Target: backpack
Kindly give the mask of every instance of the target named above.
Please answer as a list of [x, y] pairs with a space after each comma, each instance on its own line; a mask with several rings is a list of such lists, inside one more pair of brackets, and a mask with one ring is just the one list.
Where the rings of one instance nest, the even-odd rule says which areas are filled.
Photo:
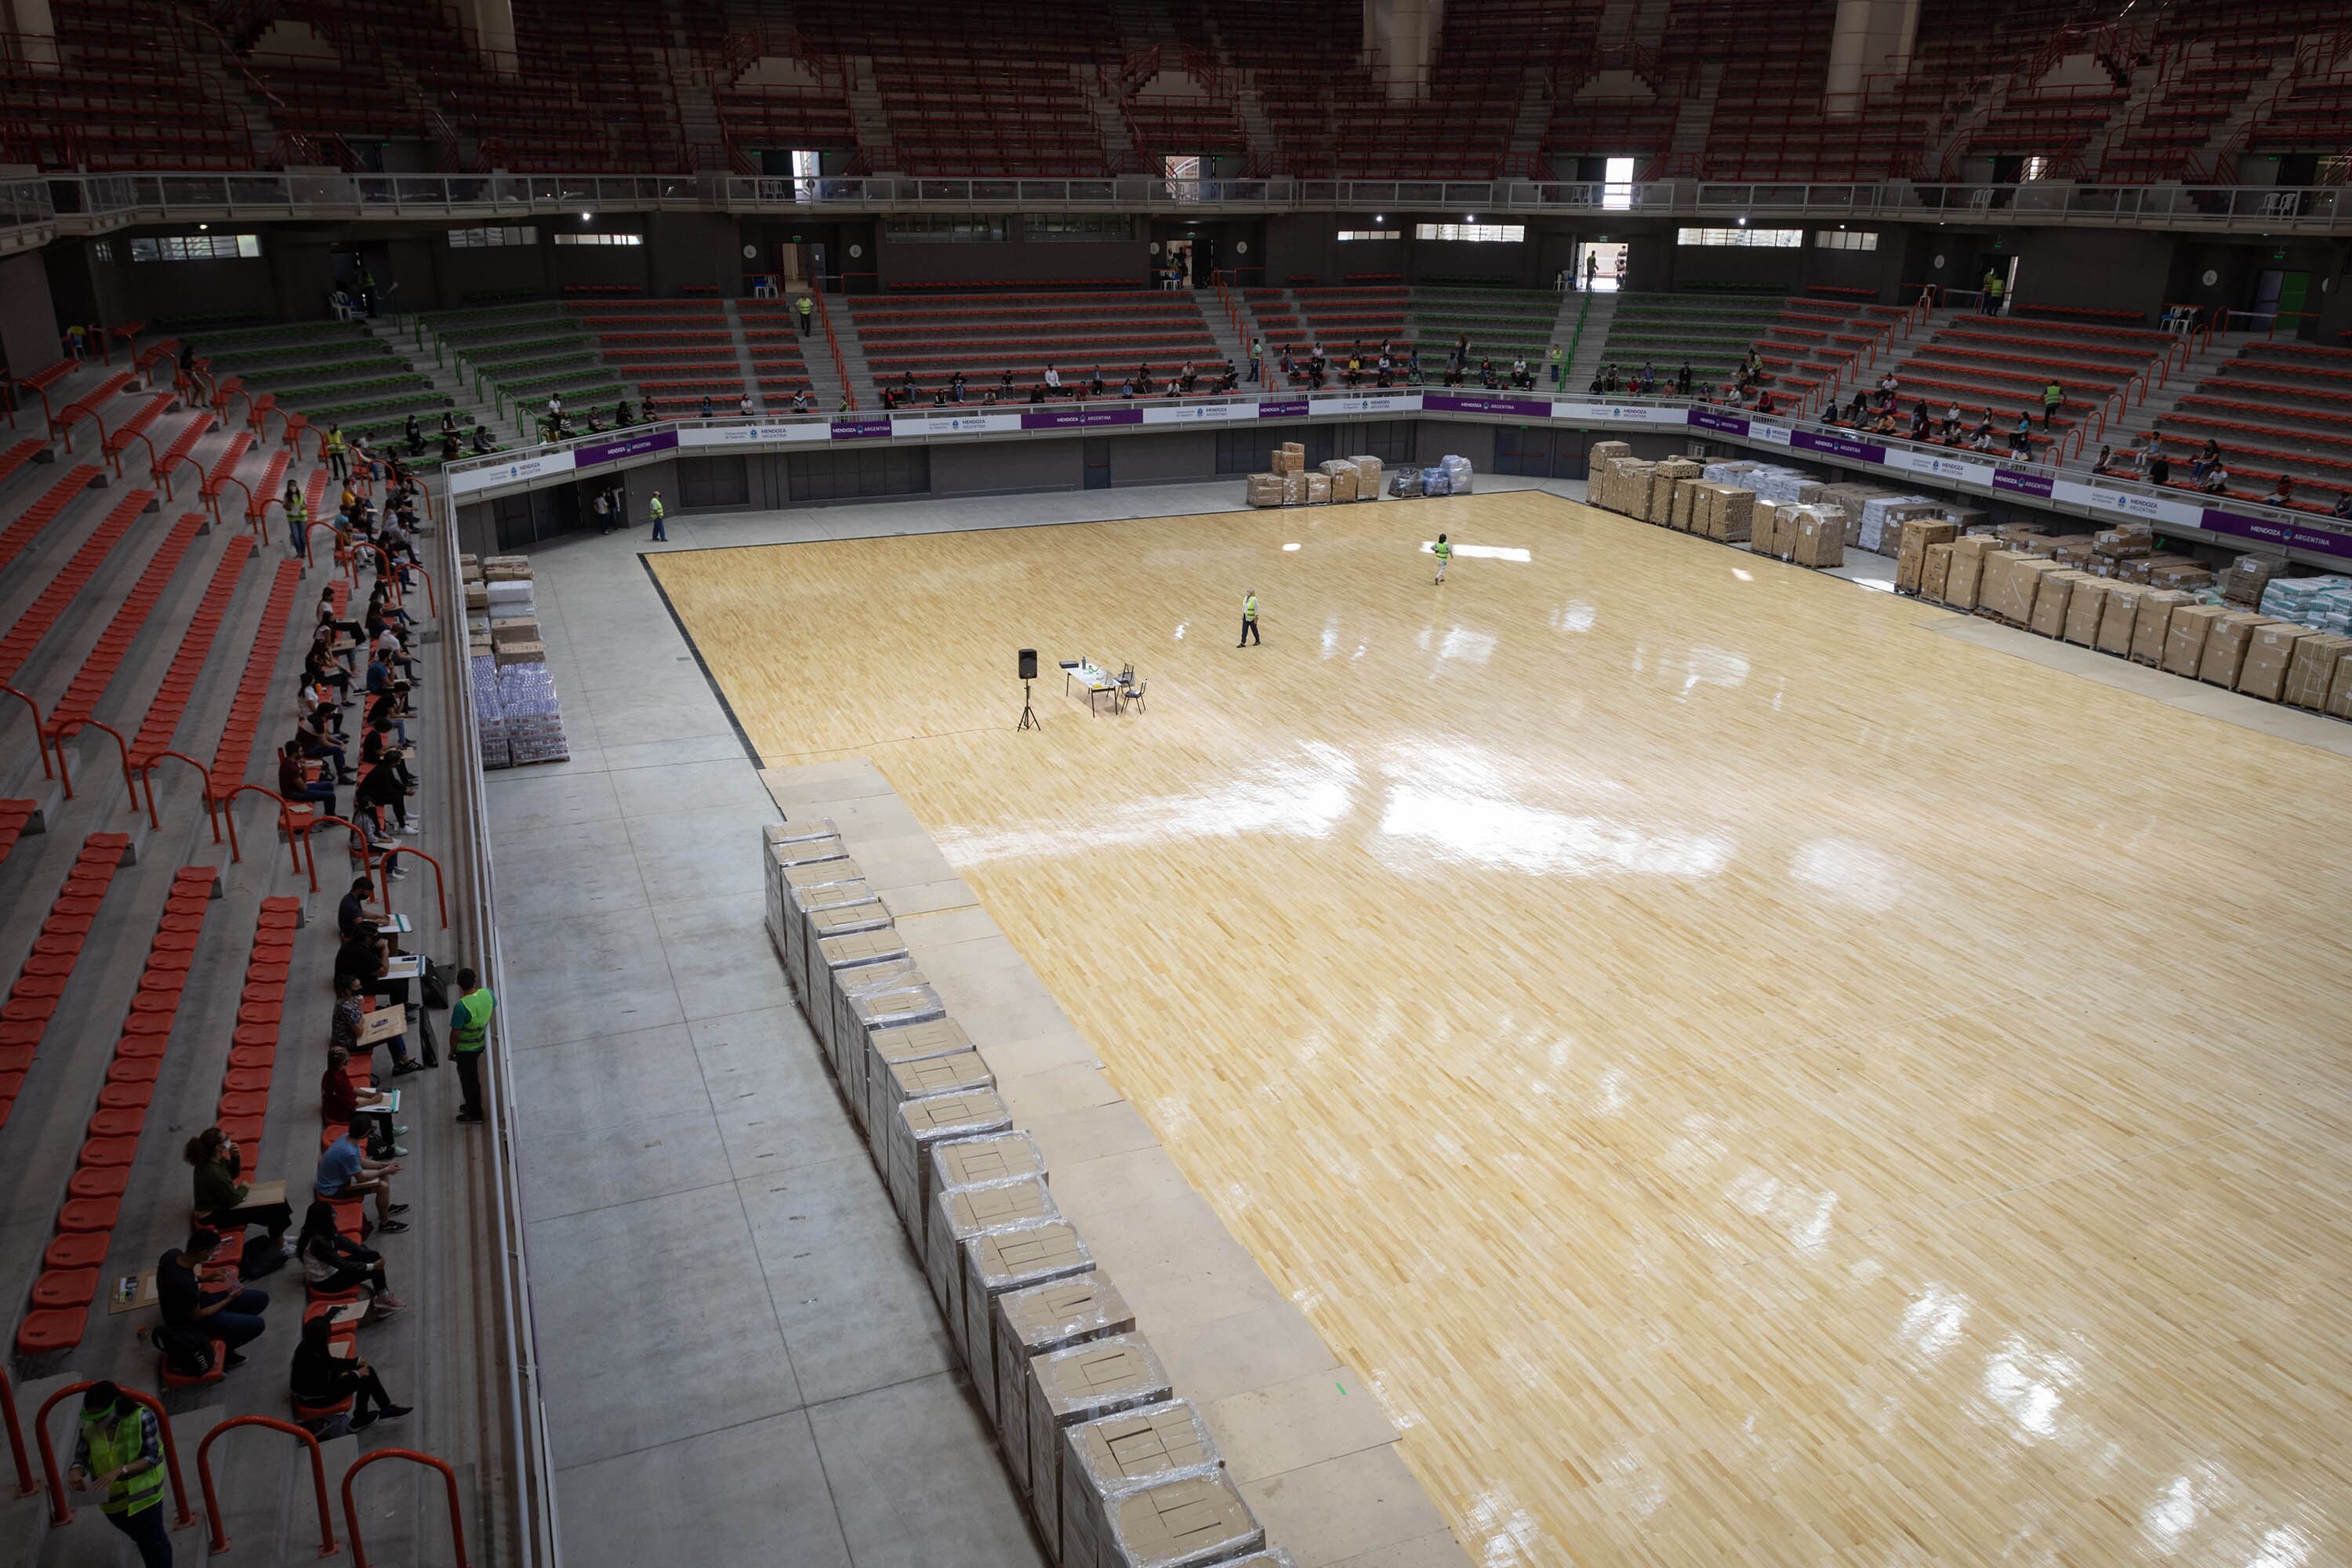
[[240, 1280], [251, 1280], [277, 1271], [286, 1265], [288, 1258], [282, 1246], [265, 1236], [248, 1238], [241, 1250], [238, 1266]]
[[199, 1330], [158, 1325], [151, 1331], [150, 1340], [173, 1374], [189, 1377], [205, 1377], [214, 1371], [213, 1340]]

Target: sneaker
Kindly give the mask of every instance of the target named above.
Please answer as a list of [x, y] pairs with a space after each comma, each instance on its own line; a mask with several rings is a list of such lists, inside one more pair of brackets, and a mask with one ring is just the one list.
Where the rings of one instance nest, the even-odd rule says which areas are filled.
[[400, 1158], [407, 1156], [410, 1152], [406, 1147], [395, 1144], [391, 1149], [391, 1158]]
[[406, 1134], [409, 1131], [409, 1127], [405, 1124], [398, 1124], [394, 1127], [393, 1133], [395, 1138]]
[[479, 1111], [470, 1112], [460, 1110], [454, 1119], [460, 1123], [478, 1124], [485, 1121], [484, 1117]]
[[376, 1231], [381, 1234], [397, 1234], [406, 1232], [410, 1227], [406, 1222], [394, 1219], [383, 1221], [375, 1226]]
[[409, 1211], [412, 1205], [404, 1203], [391, 1205], [387, 1213], [395, 1216]]
[[396, 880], [405, 879], [408, 873], [406, 868], [395, 862], [390, 870], [390, 879]]
[[236, 1351], [231, 1351], [226, 1353], [222, 1364], [224, 1370], [233, 1370], [246, 1363], [247, 1357]]
[[388, 1291], [375, 1295], [373, 1304], [379, 1312], [397, 1311], [404, 1309], [408, 1303]]
[[392, 1076], [403, 1076], [422, 1070], [422, 1064], [412, 1059], [396, 1064], [392, 1070]]
[[298, 1237], [289, 1233], [282, 1239], [281, 1247], [284, 1255], [289, 1258], [296, 1254], [298, 1247]]
[[384, 1420], [395, 1420], [412, 1414], [413, 1407], [395, 1405], [384, 1406], [378, 1414], [379, 1418]]
[[363, 1430], [372, 1426], [379, 1419], [379, 1414], [373, 1410], [354, 1415], [350, 1421], [350, 1428], [353, 1431]]

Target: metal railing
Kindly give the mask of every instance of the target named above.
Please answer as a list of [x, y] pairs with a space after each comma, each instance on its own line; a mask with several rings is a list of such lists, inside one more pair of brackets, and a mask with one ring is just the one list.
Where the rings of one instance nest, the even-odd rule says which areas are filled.
[[390, 174], [263, 172], [58, 175], [5, 182], [24, 213], [14, 223], [50, 222], [71, 232], [95, 232], [135, 222], [290, 218], [464, 218], [600, 211], [689, 210], [734, 212], [1197, 211], [1205, 208], [1250, 213], [1360, 209], [1559, 216], [1727, 216], [1927, 220], [1960, 216], [1976, 223], [2072, 224], [2274, 234], [2352, 232], [2352, 198], [2342, 186], [2095, 185], [2056, 180], [2000, 184], [1663, 180], [1626, 184], [1528, 180], [1172, 179], [1152, 175], [1061, 178], [793, 177], [722, 174]]

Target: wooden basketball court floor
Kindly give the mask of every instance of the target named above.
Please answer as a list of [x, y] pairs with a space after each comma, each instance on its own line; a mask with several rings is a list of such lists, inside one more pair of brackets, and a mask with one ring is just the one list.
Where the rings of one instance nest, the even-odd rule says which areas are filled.
[[[669, 553], [652, 565], [741, 725], [767, 764], [870, 755], [1024, 952], [1194, 1184], [1404, 1428], [1402, 1450], [1480, 1563], [2207, 1563], [2284, 1568], [2352, 1559], [2352, 763], [1940, 635], [1948, 613], [1536, 493]], [[1084, 651], [1147, 678], [1146, 710], [1097, 718], [1063, 693], [1056, 660]], [[1020, 646], [1041, 649], [1040, 733], [1015, 733]], [[1470, 547], [1440, 588], [1419, 545], [1443, 529]], [[1262, 597], [1264, 646], [1235, 648], [1241, 595]]]

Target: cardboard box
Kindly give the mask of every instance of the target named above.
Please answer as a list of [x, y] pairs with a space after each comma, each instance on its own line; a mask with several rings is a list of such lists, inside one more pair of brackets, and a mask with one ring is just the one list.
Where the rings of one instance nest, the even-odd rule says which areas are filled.
[[923, 1173], [929, 1169], [929, 1150], [934, 1144], [950, 1138], [966, 1138], [1010, 1131], [1012, 1121], [1000, 1097], [991, 1089], [904, 1102], [897, 1111], [889, 1149], [888, 1179], [895, 1208], [911, 1236], [922, 1218]]
[[1308, 493], [1306, 476], [1302, 468], [1290, 470], [1283, 475], [1284, 491], [1283, 505], [1286, 507], [1306, 505], [1307, 501]]
[[1304, 447], [1295, 452], [1286, 448], [1277, 448], [1271, 456], [1271, 471], [1277, 475], [1286, 477], [1303, 473], [1305, 468]]
[[1349, 459], [1336, 458], [1325, 461], [1318, 466], [1319, 473], [1328, 481], [1328, 498], [1331, 504], [1352, 503], [1357, 498], [1358, 476], [1356, 468]]
[[1356, 499], [1359, 502], [1377, 500], [1383, 495], [1384, 466], [1381, 458], [1365, 455], [1358, 455], [1348, 459], [1357, 468]]
[[1998, 541], [1990, 534], [1964, 535], [1954, 542], [1951, 563], [1946, 584], [1944, 602], [1953, 607], [1966, 611], [1975, 611], [1980, 602], [1982, 578], [1985, 562], [1998, 549]]
[[[2171, 620], [2179, 609], [2193, 603], [2188, 594], [2179, 591], [2138, 589], [2138, 604], [2130, 653], [2134, 662], [2168, 668]], [[2202, 626], [2197, 634], [2198, 645], [2201, 650]], [[2194, 660], [2189, 672], [2194, 674]]]
[[486, 613], [488, 607], [487, 584], [478, 582], [468, 582], [464, 586], [464, 607], [470, 614]]
[[[912, 1099], [994, 1087], [994, 1077], [977, 1050], [893, 1062], [867, 1085], [869, 1103], [884, 1112], [878, 1124], [887, 1127], [898, 1106]], [[871, 1152], [878, 1170], [886, 1155], [881, 1136], [870, 1138]], [[876, 1055], [868, 1036], [864, 1056], [870, 1062]]]
[[[813, 1025], [818, 1015], [807, 1007], [811, 984], [807, 965], [814, 942], [828, 936], [882, 928], [892, 923], [890, 913], [875, 897], [852, 861], [844, 861], [841, 868], [852, 873], [845, 880], [815, 886], [785, 885], [782, 897], [788, 910], [786, 972]], [[795, 868], [809, 876], [821, 875], [819, 868]]]
[[2317, 633], [2296, 643], [2283, 698], [2289, 705], [2325, 712], [2336, 666], [2352, 650], [2352, 637]]
[[1820, 570], [1842, 565], [1845, 538], [1845, 513], [1830, 505], [1802, 508], [1798, 511], [1796, 536], [1790, 559], [1798, 564]]
[[1930, 546], [1949, 543], [1957, 538], [1958, 531], [1950, 522], [1939, 520], [1912, 519], [1902, 521], [1896, 553], [1897, 566], [1895, 583], [1897, 592], [1920, 594], [1925, 571], [1927, 552]]
[[544, 643], [538, 641], [520, 641], [500, 645], [493, 641], [494, 658], [499, 667], [527, 663], [543, 663], [545, 659]]
[[1668, 511], [1667, 525], [1679, 531], [1695, 532], [1695, 510], [1699, 498], [1699, 487], [1705, 480], [1675, 479], [1674, 483]]
[[2352, 652], [2347, 652], [2337, 658], [2331, 679], [2325, 712], [2336, 717], [2352, 719]]
[[2254, 629], [2234, 686], [2238, 692], [2273, 702], [2282, 700], [2298, 643], [2317, 635], [2313, 628], [2291, 622], [2275, 621]]
[[2109, 530], [2102, 531], [2092, 536], [2091, 547], [2100, 554], [2116, 558], [2153, 554], [2155, 540], [2151, 525], [2141, 521], [2125, 521]]
[[918, 1247], [931, 1289], [961, 1359], [971, 1365], [962, 1304], [962, 1245], [986, 1232], [1015, 1225], [1061, 1218], [1060, 1212], [1042, 1175], [1022, 1181], [940, 1193], [929, 1206], [926, 1226]]
[[1749, 549], [1755, 553], [1769, 556], [1777, 555], [1777, 536], [1782, 510], [1778, 503], [1759, 498], [1751, 503]]
[[1000, 1295], [992, 1302], [992, 1355], [997, 1390], [998, 1426], [1003, 1450], [1024, 1497], [1031, 1493], [1026, 1397], [1030, 1360], [1054, 1351], [1134, 1331], [1135, 1314], [1108, 1276], [1097, 1270]]
[[2064, 641], [2087, 647], [2095, 647], [2106, 597], [2115, 584], [2078, 572], [2074, 581], [2063, 631]]
[[2209, 586], [2213, 581], [2213, 573], [2195, 562], [2165, 563], [2160, 564], [2151, 561], [2147, 574], [2148, 583], [2155, 587], [2189, 591]]
[[1306, 505], [1329, 505], [1333, 499], [1332, 481], [1328, 476], [1319, 472], [1305, 474]]
[[1986, 606], [1993, 609], [2005, 623], [2030, 628], [2035, 605], [2039, 599], [2042, 577], [2063, 569], [2053, 558], [2019, 555], [2012, 552], [2009, 553], [1999, 579], [2000, 594], [1998, 599], [1988, 599]]
[[542, 642], [538, 621], [535, 616], [516, 616], [512, 617], [494, 617], [490, 622], [491, 640], [495, 646], [501, 646], [520, 642]]
[[[2134, 627], [2143, 595], [2148, 591], [2133, 584], [2106, 581], [2102, 598], [2100, 622], [2095, 646], [2102, 651], [2127, 658], [2131, 655]], [[2158, 648], [2160, 656], [2161, 644], [2159, 632]]]
[[[945, 1005], [910, 962], [905, 973], [889, 974], [902, 960], [843, 973], [835, 1011], [838, 1058], [845, 1083], [856, 1081], [870, 1054], [870, 1036], [877, 1031], [943, 1017]], [[872, 1149], [878, 1170], [886, 1157], [880, 1149]], [[950, 1092], [951, 1086], [940, 1082], [935, 1092]], [[977, 1088], [976, 1083], [951, 1088]], [[895, 1111], [898, 1096], [890, 1096]]]
[[2053, 563], [2053, 569], [2041, 574], [2029, 627], [2038, 635], [2055, 639], [2063, 636], [2074, 584], [2083, 579], [2083, 574]]
[[1217, 1447], [1196, 1409], [1181, 1398], [1082, 1424], [1068, 1430], [1063, 1463], [1063, 1568], [1122, 1568], [1122, 1561], [1110, 1544], [1108, 1511], [1110, 1503], [1129, 1491], [1182, 1477], [1212, 1475], [1223, 1467]]
[[1708, 536], [1728, 542], [1740, 542], [1749, 540], [1756, 498], [1752, 491], [1727, 485], [1719, 485], [1717, 489], [1718, 495]]
[[1050, 1557], [1057, 1564], [1061, 1559], [1061, 1468], [1066, 1447], [1062, 1435], [1067, 1428], [1110, 1415], [1168, 1400], [1173, 1392], [1157, 1357], [1143, 1335], [1130, 1332], [1084, 1342], [1032, 1358], [1028, 1365], [1024, 1414], [1027, 1421], [1033, 1516]]
[[2272, 619], [2254, 611], [2231, 610], [2212, 621], [2198, 673], [2199, 680], [2233, 689], [2257, 628], [2273, 623]]
[[903, 955], [825, 974], [813, 939], [809, 957], [811, 991], [828, 990], [826, 1005], [809, 1012], [809, 1021], [819, 1044], [845, 1089], [852, 1084], [864, 1085], [866, 1045], [856, 1016], [849, 1012], [849, 998], [866, 993], [887, 993], [925, 984], [919, 967], [910, 956]]
[[2284, 562], [2277, 559], [2252, 554], [2243, 554], [2235, 558], [2220, 575], [2219, 580], [2225, 602], [2251, 606], [2258, 605], [2264, 588], [2285, 569]]
[[1249, 474], [1245, 479], [1244, 504], [1254, 508], [1275, 508], [1282, 505], [1284, 499], [1283, 475], [1268, 471]]
[[[821, 937], [812, 944], [807, 1004], [810, 1016], [820, 1016], [834, 1005], [850, 971], [906, 960], [909, 957], [902, 936], [892, 924]], [[861, 1127], [866, 1124], [866, 1071], [863, 1058], [837, 1062], [836, 1072], [843, 1095]]]
[[1588, 469], [1596, 468], [1612, 458], [1633, 457], [1630, 445], [1622, 441], [1611, 440], [1594, 443], [1587, 450]]
[[[908, 1063], [971, 1054], [974, 1048], [964, 1030], [953, 1018], [943, 1016], [868, 1032], [866, 1037], [863, 1078], [867, 1101], [863, 1120], [876, 1146], [871, 1150], [879, 1166], [887, 1157], [878, 1145], [883, 1132], [892, 1125], [896, 1108], [905, 1096], [893, 1096], [894, 1069]], [[940, 1188], [926, 1186], [925, 1196]]]
[[[928, 1190], [936, 1194], [966, 1188], [998, 1184], [1046, 1175], [1044, 1156], [1034, 1137], [1025, 1131], [1016, 1131], [951, 1141], [933, 1146], [929, 1152], [931, 1170]], [[952, 1026], [953, 1020], [936, 1021]]]
[[[2190, 679], [2199, 677], [2205, 646], [2212, 623], [2226, 613], [2222, 607], [2185, 604], [2172, 608], [2168, 624], [2161, 668], [2170, 673]], [[2137, 658], [2139, 642], [2136, 635], [2135, 655]], [[2144, 599], [2142, 615], [2147, 615], [2147, 604]]]
[[1185, 1564], [1220, 1563], [1263, 1546], [1265, 1535], [1251, 1510], [1225, 1472], [1220, 1469], [1202, 1474], [1177, 1477], [1122, 1493], [1108, 1504], [1109, 1536], [1118, 1556], [1105, 1560], [1127, 1568], [1175, 1568]]
[[1924, 552], [1918, 592], [1921, 596], [1932, 602], [1942, 602], [1947, 589], [1954, 552], [1953, 543], [1945, 542], [1927, 545]]
[[1672, 497], [1678, 479], [1663, 463], [1654, 468], [1650, 476], [1650, 488], [1641, 515], [1653, 525], [1664, 526], [1670, 523]]
[[963, 1241], [950, 1320], [959, 1344], [965, 1351], [971, 1381], [992, 1422], [1002, 1427], [992, 1326], [995, 1300], [1015, 1291], [1091, 1272], [1095, 1258], [1076, 1228], [1056, 1216], [985, 1230]]

